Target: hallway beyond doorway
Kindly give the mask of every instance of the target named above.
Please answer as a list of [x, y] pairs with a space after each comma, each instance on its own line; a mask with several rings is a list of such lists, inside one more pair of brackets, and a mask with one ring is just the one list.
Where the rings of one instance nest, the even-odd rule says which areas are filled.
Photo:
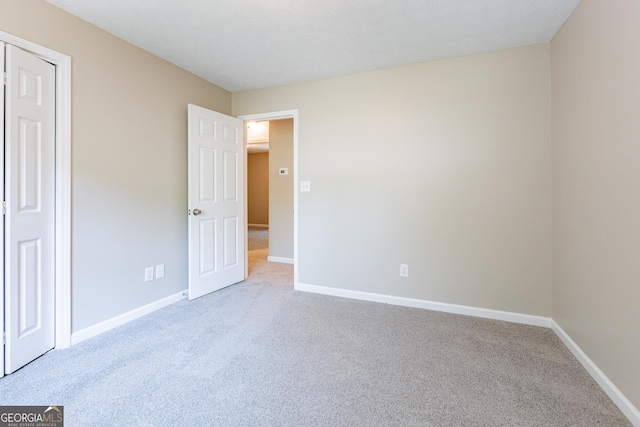
[[253, 276], [255, 270], [257, 266], [267, 262], [267, 258], [269, 253], [269, 232], [268, 228], [248, 227], [248, 257], [249, 277]]

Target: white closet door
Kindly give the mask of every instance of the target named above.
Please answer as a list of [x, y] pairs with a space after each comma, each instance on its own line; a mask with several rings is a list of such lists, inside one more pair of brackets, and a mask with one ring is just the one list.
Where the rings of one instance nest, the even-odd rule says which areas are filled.
[[[1, 331], [5, 331], [4, 300], [4, 263], [2, 262], [4, 259], [4, 228], [3, 225], [0, 229], [0, 275], [3, 279], [2, 289], [0, 289], [0, 326], [2, 327]], [[4, 129], [4, 110], [5, 88], [5, 84], [0, 84], [0, 137], [4, 144], [4, 138], [5, 134]], [[5, 54], [5, 44], [0, 41], [0, 71], [4, 74]], [[4, 188], [4, 149], [0, 149], [0, 181], [3, 183], [2, 188]], [[4, 377], [4, 345], [0, 350], [0, 377]]]
[[8, 80], [5, 90], [5, 196], [6, 204], [5, 227], [5, 323], [6, 335], [5, 358], [5, 373], [13, 372], [54, 347], [55, 315], [54, 274], [55, 234], [55, 66], [13, 46], [6, 45], [6, 68]]

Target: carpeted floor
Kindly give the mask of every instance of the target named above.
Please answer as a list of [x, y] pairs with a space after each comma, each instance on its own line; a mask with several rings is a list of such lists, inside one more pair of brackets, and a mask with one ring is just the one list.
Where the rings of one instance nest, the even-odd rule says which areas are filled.
[[192, 302], [182, 301], [71, 348], [50, 353], [0, 381], [0, 405], [65, 405], [66, 427], [81, 426], [630, 426], [626, 419], [549, 329], [416, 309], [337, 298], [292, 291], [293, 266], [266, 262], [267, 250], [262, 243], [251, 242], [250, 279]]

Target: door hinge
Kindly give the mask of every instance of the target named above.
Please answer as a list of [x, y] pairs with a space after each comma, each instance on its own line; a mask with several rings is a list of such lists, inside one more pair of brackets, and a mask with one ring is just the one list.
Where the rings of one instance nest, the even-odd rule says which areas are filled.
[[8, 76], [6, 72], [3, 72], [3, 85], [7, 85]]
[[6, 201], [3, 201], [2, 208], [2, 214], [5, 215], [6, 215]]
[[6, 332], [3, 332], [2, 340], [2, 344], [3, 346], [6, 345]]

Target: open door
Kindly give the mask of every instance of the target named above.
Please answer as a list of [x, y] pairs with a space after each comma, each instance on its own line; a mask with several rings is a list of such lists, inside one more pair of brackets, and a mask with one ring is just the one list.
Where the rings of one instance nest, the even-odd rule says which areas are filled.
[[4, 199], [6, 203], [4, 242], [4, 298], [6, 343], [5, 348], [5, 373], [13, 372], [54, 347], [55, 321], [55, 82], [55, 66], [14, 46], [6, 45], [6, 71], [8, 76], [5, 88], [4, 160]]
[[244, 206], [245, 195], [244, 150], [243, 125], [241, 120], [197, 106], [188, 104], [188, 228], [189, 300], [244, 280], [245, 276], [245, 238], [246, 222]]

